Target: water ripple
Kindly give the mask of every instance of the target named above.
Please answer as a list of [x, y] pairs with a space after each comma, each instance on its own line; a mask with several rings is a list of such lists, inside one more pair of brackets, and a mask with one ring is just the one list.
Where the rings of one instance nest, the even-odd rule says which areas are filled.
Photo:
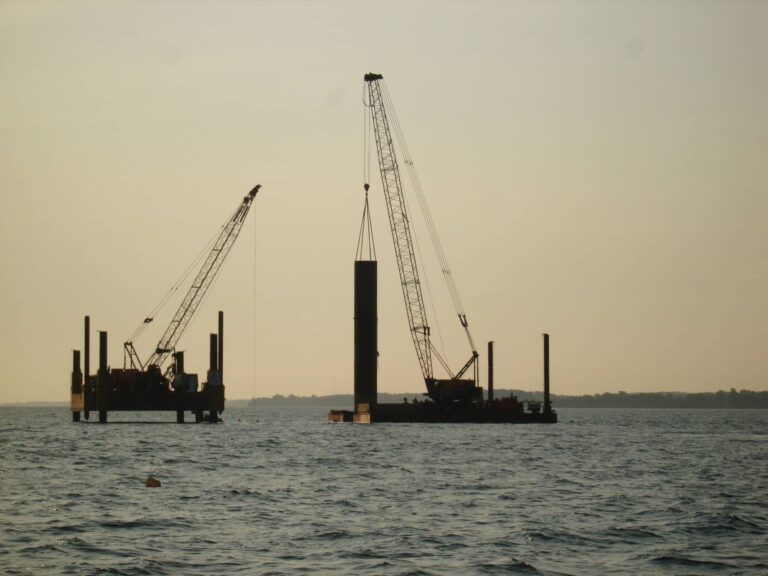
[[[0, 412], [0, 480], [0, 574], [259, 574], [369, 574], [373, 575], [512, 574], [556, 576], [607, 574], [679, 575], [717, 573], [752, 575], [768, 573], [767, 433], [768, 411], [564, 410], [557, 426], [406, 425], [328, 426], [322, 410], [228, 410], [220, 426], [127, 423], [103, 426], [70, 423], [65, 409], [2, 408]], [[162, 488], [148, 489], [143, 483], [148, 474], [161, 480]]]

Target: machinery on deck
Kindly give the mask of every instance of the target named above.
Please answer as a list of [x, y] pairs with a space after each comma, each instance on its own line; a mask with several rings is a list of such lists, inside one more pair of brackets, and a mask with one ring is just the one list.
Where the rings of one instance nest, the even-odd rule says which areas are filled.
[[[107, 365], [107, 332], [100, 332], [99, 368], [96, 376], [89, 375], [90, 319], [85, 317], [85, 347], [84, 374], [80, 370], [80, 351], [74, 351], [73, 362], [71, 410], [75, 421], [79, 421], [81, 410], [88, 420], [90, 410], [98, 410], [100, 422], [106, 422], [108, 410], [176, 410], [178, 422], [184, 422], [184, 411], [194, 412], [197, 421], [203, 420], [204, 412], [208, 412], [207, 420], [216, 421], [224, 408], [223, 364], [223, 313], [219, 311], [218, 334], [211, 334], [210, 351], [210, 365], [205, 382], [198, 388], [198, 375], [185, 373], [183, 351], [176, 351], [176, 347], [234, 245], [260, 186], [256, 185], [245, 197], [209, 245], [210, 250], [175, 314], [146, 362], [142, 362], [132, 342], [154, 319], [155, 314], [177, 289], [178, 282], [150, 315], [145, 318], [124, 345], [124, 368], [111, 370]], [[164, 365], [171, 356], [174, 361], [164, 369]], [[187, 276], [194, 267], [193, 263], [182, 278]]]
[[[482, 391], [478, 384], [479, 378], [478, 353], [471, 335], [468, 322], [454, 281], [411, 161], [381, 75], [370, 73], [363, 76], [367, 89], [367, 105], [370, 110], [371, 128], [375, 137], [380, 172], [409, 327], [429, 397], [437, 403], [467, 402], [482, 400]], [[390, 116], [404, 155], [404, 162], [413, 183], [437, 256], [460, 322], [466, 333], [471, 350], [471, 356], [458, 372], [453, 372], [432, 344], [409, 217], [406, 210], [406, 205], [390, 120]], [[433, 356], [448, 374], [448, 378], [436, 378], [433, 369]], [[463, 377], [469, 372], [473, 378]]]

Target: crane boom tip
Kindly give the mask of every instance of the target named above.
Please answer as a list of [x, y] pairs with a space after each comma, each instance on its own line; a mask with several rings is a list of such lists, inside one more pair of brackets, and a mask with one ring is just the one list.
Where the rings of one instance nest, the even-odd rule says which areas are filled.
[[371, 73], [369, 73], [364, 76], [364, 81], [369, 82], [370, 82], [383, 79], [383, 75], [379, 74]]
[[258, 184], [250, 191], [249, 195], [252, 200], [260, 189], [262, 185]]

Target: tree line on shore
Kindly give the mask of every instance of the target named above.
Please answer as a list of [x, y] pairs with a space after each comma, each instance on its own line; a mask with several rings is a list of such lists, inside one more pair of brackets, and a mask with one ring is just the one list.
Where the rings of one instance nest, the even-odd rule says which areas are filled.
[[[709, 409], [768, 409], [768, 391], [737, 390], [732, 388], [728, 391], [690, 393], [680, 392], [620, 392], [583, 395], [564, 395], [552, 394], [551, 398], [554, 408], [644, 408]], [[347, 394], [302, 396], [278, 394], [270, 397], [228, 400], [227, 406], [236, 407], [256, 404], [258, 406], [312, 406], [344, 409], [353, 407], [353, 395]], [[380, 403], [400, 403], [406, 401], [411, 402], [415, 399], [423, 400], [423, 394], [419, 392], [401, 393], [380, 393], [377, 398]], [[512, 393], [521, 401], [542, 401], [542, 392], [496, 389], [495, 398], [507, 397]], [[57, 401], [53, 402], [27, 402], [1, 404], [7, 406], [48, 406], [53, 407], [62, 406], [69, 403]]]
[[[768, 408], [768, 391], [737, 390], [732, 388], [728, 391], [690, 393], [680, 392], [620, 392], [583, 395], [561, 395], [553, 394], [551, 398], [554, 407], [571, 408], [661, 408], [706, 409], [741, 409]], [[309, 396], [279, 395], [242, 401], [231, 401], [230, 404], [237, 402], [268, 406], [325, 406], [337, 408], [352, 407], [354, 397], [350, 394], [340, 394], [324, 396]], [[424, 398], [421, 393], [380, 393], [377, 400], [382, 403], [399, 403]], [[495, 398], [507, 397], [512, 393], [521, 401], [542, 400], [542, 393], [518, 390], [495, 390]]]

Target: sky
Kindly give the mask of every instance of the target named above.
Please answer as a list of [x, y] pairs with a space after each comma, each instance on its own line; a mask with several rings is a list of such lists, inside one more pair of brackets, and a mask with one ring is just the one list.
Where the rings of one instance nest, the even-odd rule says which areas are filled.
[[[363, 74], [383, 73], [481, 353], [490, 339], [496, 341], [496, 387], [537, 390], [542, 384], [541, 333], [551, 334], [552, 392], [565, 394], [658, 391], [768, 390], [768, 72], [768, 3], [757, 1], [352, 1], [0, 1], [0, 386], [0, 402], [67, 400], [73, 349], [83, 349], [82, 317], [89, 313], [93, 330], [109, 331], [109, 365], [123, 367], [122, 343], [164, 295], [255, 184], [263, 185], [237, 243], [181, 343], [188, 371], [204, 373], [218, 309], [225, 312], [227, 397], [352, 393], [353, 261], [364, 197]], [[407, 326], [379, 176], [373, 163], [370, 198], [379, 264], [379, 390], [416, 393], [424, 387]], [[434, 341], [457, 370], [470, 353], [417, 214], [411, 214], [424, 261], [422, 273], [435, 302], [430, 314]], [[179, 302], [174, 300], [135, 346], [147, 358]]]

